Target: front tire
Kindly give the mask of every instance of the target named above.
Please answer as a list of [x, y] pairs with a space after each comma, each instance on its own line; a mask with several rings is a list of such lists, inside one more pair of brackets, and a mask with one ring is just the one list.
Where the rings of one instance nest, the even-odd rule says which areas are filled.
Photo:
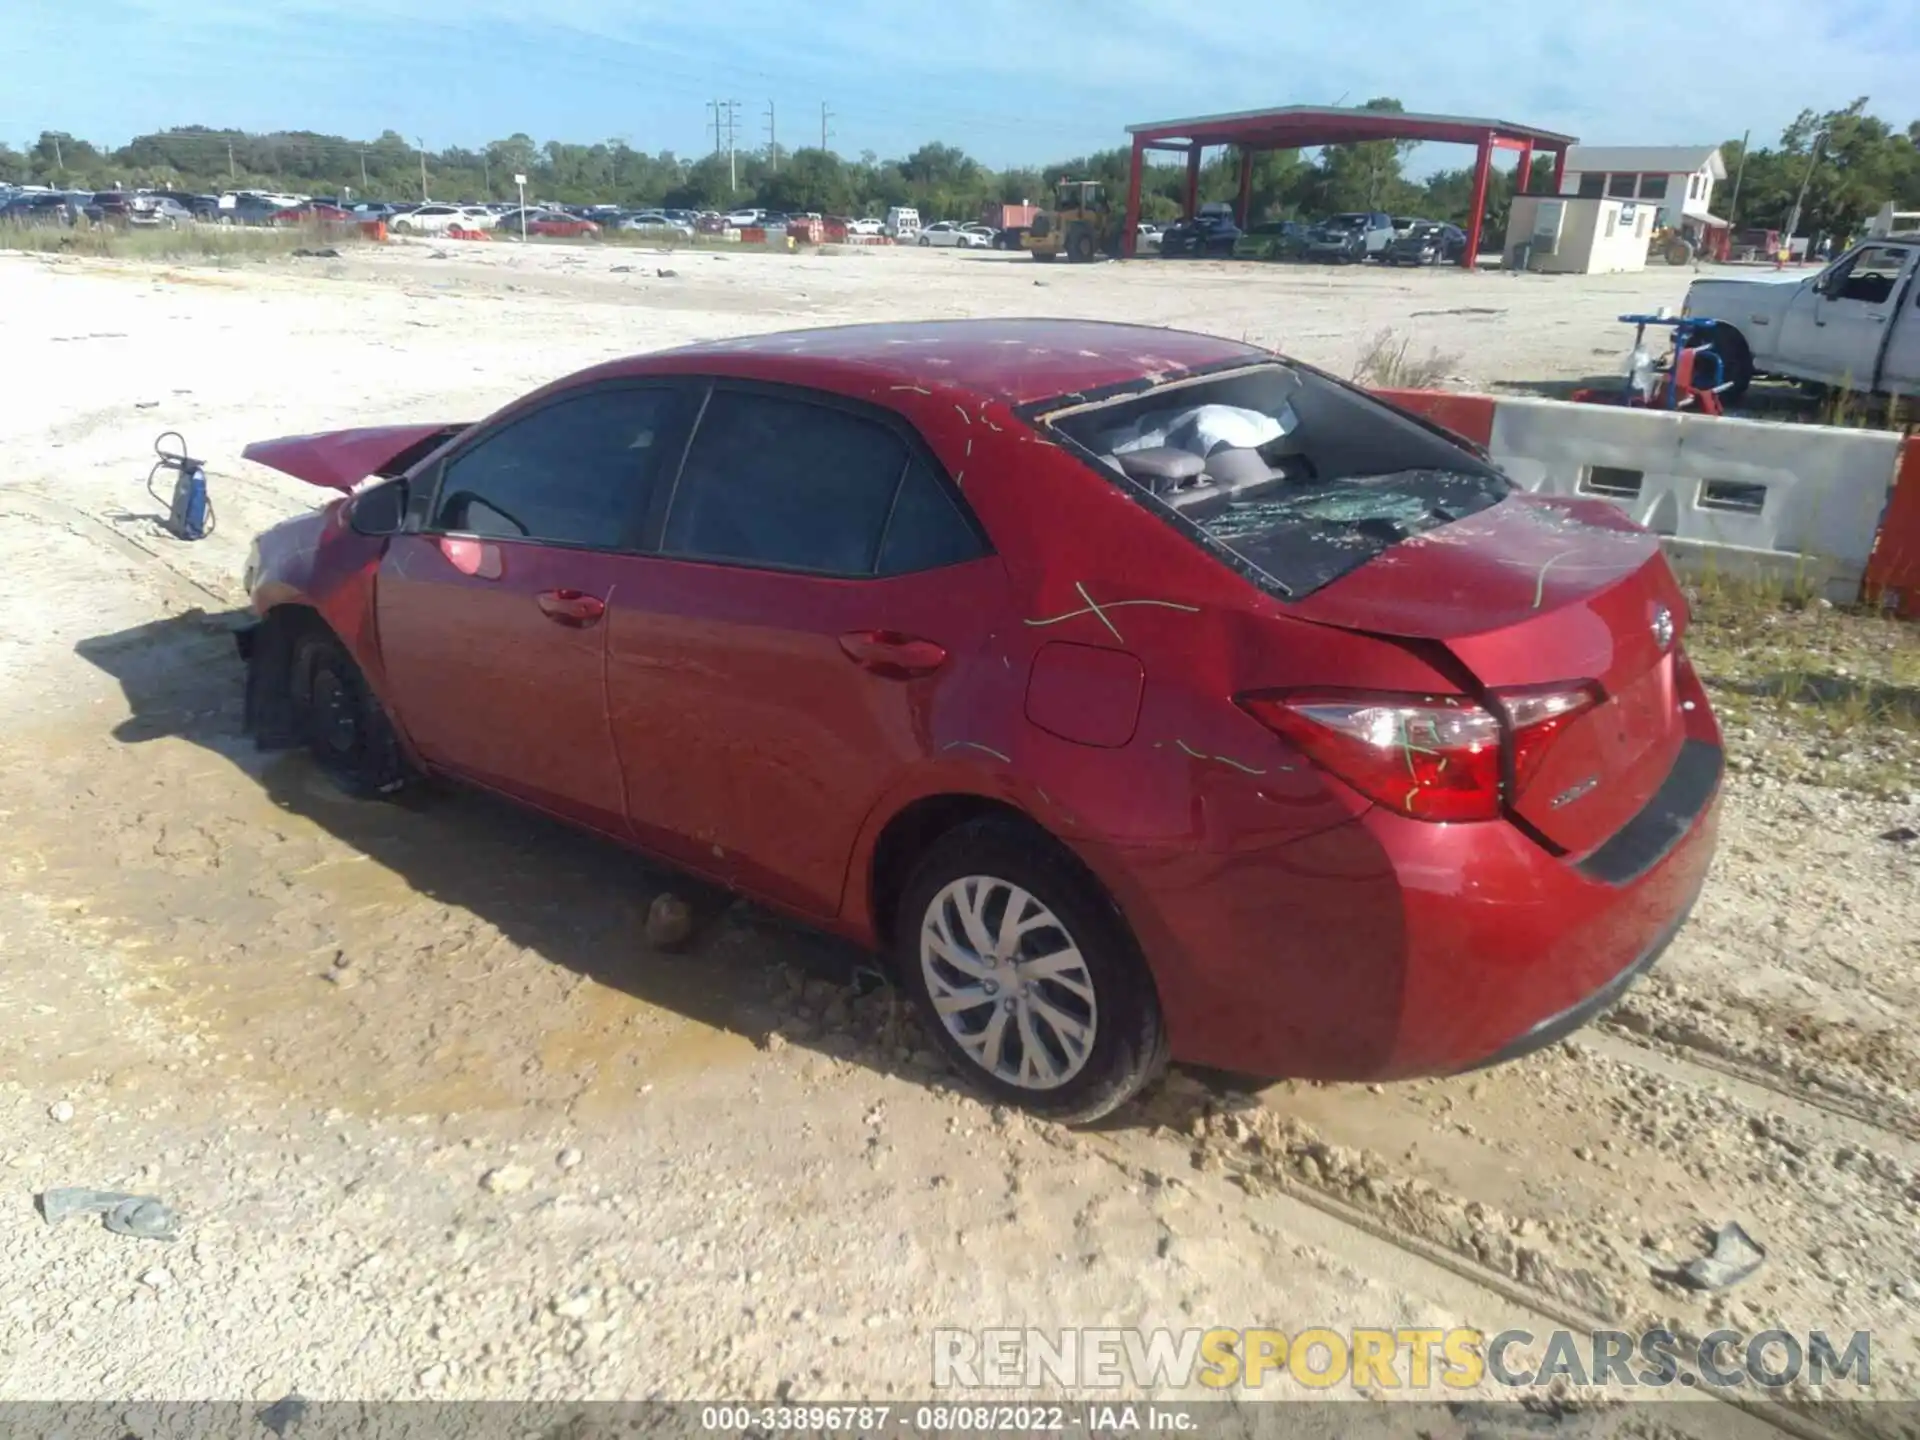
[[356, 663], [331, 633], [315, 632], [302, 635], [295, 644], [289, 671], [292, 711], [299, 736], [320, 768], [343, 789], [360, 798], [385, 797], [402, 791], [415, 776], [392, 725]]
[[936, 841], [916, 866], [894, 920], [894, 949], [901, 983], [915, 997], [928, 1030], [961, 1073], [989, 1098], [1064, 1124], [1093, 1122], [1123, 1105], [1164, 1068], [1168, 1058], [1165, 1030], [1151, 977], [1121, 916], [1092, 879], [1049, 838], [1011, 822], [990, 817], [962, 825]]

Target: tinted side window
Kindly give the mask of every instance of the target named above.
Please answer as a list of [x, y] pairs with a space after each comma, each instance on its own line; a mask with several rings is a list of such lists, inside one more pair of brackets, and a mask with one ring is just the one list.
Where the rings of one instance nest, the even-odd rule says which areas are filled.
[[683, 395], [678, 389], [602, 389], [553, 403], [485, 439], [450, 462], [445, 471], [431, 528], [615, 549], [630, 545], [661, 469], [677, 458]]
[[847, 575], [871, 575], [878, 547], [909, 454], [903, 441], [887, 427], [843, 411], [806, 401], [718, 389], [709, 401], [686, 460], [666, 524], [662, 549], [673, 555]]
[[908, 574], [974, 559], [984, 553], [980, 540], [938, 478], [918, 458], [910, 462], [885, 532], [877, 569], [882, 576]]

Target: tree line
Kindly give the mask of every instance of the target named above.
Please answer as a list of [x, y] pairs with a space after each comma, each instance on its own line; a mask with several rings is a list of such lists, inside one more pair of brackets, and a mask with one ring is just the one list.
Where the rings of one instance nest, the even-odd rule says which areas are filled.
[[[926, 218], [970, 219], [992, 203], [1044, 202], [1061, 176], [1104, 181], [1117, 197], [1128, 182], [1129, 150], [1119, 147], [1040, 166], [992, 170], [955, 145], [930, 141], [902, 158], [884, 159], [869, 150], [852, 159], [819, 147], [681, 156], [669, 150], [647, 153], [617, 139], [591, 144], [536, 140], [520, 132], [482, 146], [426, 151], [391, 129], [367, 141], [303, 131], [259, 134], [190, 126], [140, 136], [114, 150], [59, 132], [47, 131], [23, 151], [0, 143], [0, 181], [93, 189], [144, 186], [204, 192], [252, 188], [381, 199], [504, 200], [516, 198], [515, 175], [526, 175], [529, 200], [703, 209], [758, 205], [771, 210], [860, 216], [911, 204]], [[1904, 208], [1920, 208], [1920, 120], [1900, 130], [1867, 113], [1864, 97], [1842, 111], [1802, 113], [1772, 147], [1724, 146], [1730, 176], [1739, 175], [1738, 224], [1779, 228], [1799, 206], [1802, 232], [1849, 234], [1890, 198]], [[1251, 209], [1254, 219], [1312, 218], [1347, 210], [1377, 210], [1466, 224], [1474, 187], [1471, 167], [1445, 169], [1416, 182], [1404, 173], [1411, 142], [1376, 141], [1323, 148], [1312, 156], [1288, 149], [1257, 154], [1252, 171]], [[1142, 218], [1177, 219], [1184, 207], [1185, 166], [1154, 163], [1144, 172]], [[1238, 155], [1222, 149], [1202, 167], [1201, 200], [1230, 202], [1238, 197]], [[1483, 221], [1499, 234], [1513, 193], [1513, 172], [1497, 168], [1490, 178]], [[1550, 187], [1550, 165], [1536, 163], [1533, 190]], [[1365, 108], [1400, 112], [1400, 101], [1381, 96]], [[1733, 203], [1731, 183], [1714, 197], [1722, 215]]]

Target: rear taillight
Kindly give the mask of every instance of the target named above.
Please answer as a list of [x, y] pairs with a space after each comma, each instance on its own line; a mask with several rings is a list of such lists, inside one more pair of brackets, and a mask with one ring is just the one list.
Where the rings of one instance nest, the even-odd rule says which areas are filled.
[[1591, 686], [1562, 685], [1532, 689], [1495, 692], [1495, 696], [1508, 715], [1513, 751], [1513, 800], [1523, 795], [1552, 743], [1579, 714], [1597, 704], [1597, 691]]
[[1573, 717], [1596, 702], [1596, 693], [1585, 684], [1495, 693], [1494, 697], [1508, 717], [1506, 722], [1468, 697], [1345, 692], [1242, 696], [1241, 707], [1368, 798], [1408, 817], [1435, 822], [1474, 821], [1497, 818], [1504, 799], [1503, 729], [1510, 737], [1515, 797], [1525, 789], [1547, 748]]

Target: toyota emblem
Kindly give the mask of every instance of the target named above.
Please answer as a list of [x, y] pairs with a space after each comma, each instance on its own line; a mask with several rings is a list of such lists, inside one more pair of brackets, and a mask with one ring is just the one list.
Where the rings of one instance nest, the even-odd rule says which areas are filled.
[[1661, 651], [1665, 651], [1671, 644], [1674, 637], [1674, 625], [1671, 613], [1666, 606], [1656, 606], [1651, 623], [1651, 630], [1657, 646]]

